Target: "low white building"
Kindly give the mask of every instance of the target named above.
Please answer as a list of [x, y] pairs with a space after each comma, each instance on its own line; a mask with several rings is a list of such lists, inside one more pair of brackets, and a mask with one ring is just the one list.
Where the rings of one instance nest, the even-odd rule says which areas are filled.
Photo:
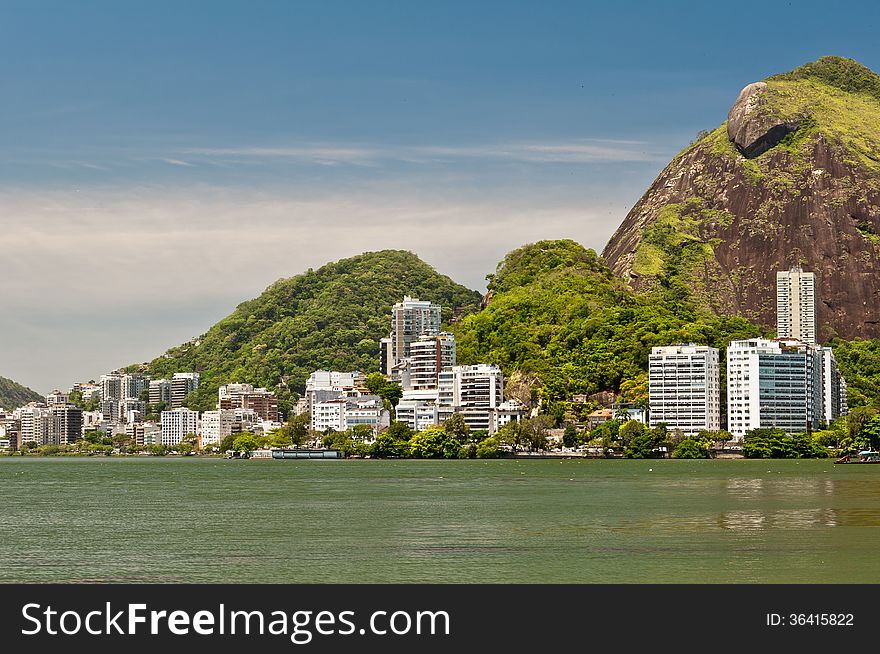
[[323, 432], [328, 430], [337, 431], [344, 431], [359, 425], [365, 425], [370, 427], [374, 434], [390, 424], [390, 413], [384, 407], [384, 400], [375, 396], [363, 396], [354, 398], [342, 397], [314, 403], [311, 419], [311, 427], [314, 431]]
[[200, 424], [200, 432], [203, 446], [222, 442], [224, 438], [230, 435], [241, 431], [241, 421], [236, 415], [235, 410], [217, 410], [213, 411], [203, 412]]

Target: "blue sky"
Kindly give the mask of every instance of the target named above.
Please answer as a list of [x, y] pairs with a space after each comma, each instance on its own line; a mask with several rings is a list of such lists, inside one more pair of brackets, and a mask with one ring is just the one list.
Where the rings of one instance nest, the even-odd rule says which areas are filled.
[[0, 372], [44, 392], [156, 354], [199, 333], [273, 281], [341, 257], [386, 247], [412, 249], [441, 271], [476, 289], [507, 250], [541, 238], [570, 237], [598, 250], [668, 160], [702, 129], [717, 127], [743, 85], [827, 54], [846, 55], [880, 71], [880, 9], [871, 3], [754, 2], [720, 3], [454, 2], [28, 2], [0, 2], [0, 235], [7, 272], [0, 280]]

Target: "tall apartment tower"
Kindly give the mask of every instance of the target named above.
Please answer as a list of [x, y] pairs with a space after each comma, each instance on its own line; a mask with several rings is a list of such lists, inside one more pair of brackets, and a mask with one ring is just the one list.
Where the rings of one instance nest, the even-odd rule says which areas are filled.
[[392, 309], [392, 325], [389, 361], [392, 367], [404, 359], [411, 356], [410, 349], [411, 343], [423, 335], [432, 336], [439, 334], [441, 321], [441, 307], [428, 301], [421, 301], [406, 295], [403, 301], [394, 305]]
[[794, 266], [789, 271], [777, 271], [777, 338], [793, 338], [808, 344], [816, 344], [816, 313], [815, 272], [804, 272], [800, 266]]
[[693, 435], [705, 430], [713, 431], [721, 429], [720, 374], [719, 350], [714, 347], [692, 344], [654, 347], [649, 357], [649, 384], [650, 426], [654, 427], [662, 423], [670, 429], [680, 429], [685, 435]]
[[176, 409], [182, 407], [186, 397], [190, 393], [198, 389], [199, 386], [200, 374], [196, 372], [179, 372], [174, 374], [171, 383], [171, 407]]
[[[825, 356], [821, 348], [806, 345], [795, 339], [780, 339], [772, 340], [757, 338], [730, 342], [727, 352], [727, 388], [728, 430], [735, 438], [742, 438], [748, 431], [758, 428], [778, 428], [788, 433], [801, 433], [820, 428], [825, 421], [823, 372]], [[840, 413], [839, 392], [842, 387], [838, 386], [838, 407], [829, 409], [829, 417], [836, 418]]]
[[120, 381], [120, 399], [125, 399], [134, 398], [139, 399], [142, 392], [149, 389], [150, 385], [150, 377], [142, 374], [126, 374], [121, 376]]
[[410, 354], [411, 362], [409, 372], [409, 385], [412, 390], [432, 389], [438, 387], [440, 373], [456, 364], [456, 344], [454, 334], [443, 332], [433, 336], [423, 335], [410, 344]]

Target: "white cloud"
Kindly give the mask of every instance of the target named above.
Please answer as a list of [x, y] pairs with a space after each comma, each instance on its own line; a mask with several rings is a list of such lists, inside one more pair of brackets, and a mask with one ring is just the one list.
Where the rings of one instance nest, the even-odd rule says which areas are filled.
[[145, 360], [204, 331], [241, 301], [254, 297], [272, 282], [366, 250], [410, 249], [445, 274], [472, 288], [483, 288], [484, 277], [509, 250], [536, 239], [568, 237], [600, 250], [622, 216], [599, 197], [548, 189], [506, 193], [436, 189], [402, 191], [401, 187], [304, 192], [287, 189], [259, 190], [202, 186], [187, 188], [148, 187], [110, 190], [48, 191], [0, 190], [0, 230], [5, 274], [0, 277], [3, 312], [0, 316], [0, 373], [44, 391], [135, 361]]
[[181, 154], [211, 158], [293, 160], [317, 163], [343, 163], [359, 165], [375, 164], [383, 160], [425, 163], [454, 159], [482, 159], [502, 161], [538, 163], [579, 163], [638, 162], [659, 160], [663, 157], [652, 150], [652, 146], [646, 142], [602, 139], [587, 139], [570, 142], [521, 142], [478, 144], [465, 146], [455, 145], [346, 146], [314, 145], [287, 147], [188, 148], [180, 150]]
[[161, 160], [170, 165], [186, 167], [194, 167], [194, 164], [178, 159], [169, 158], [165, 158]]

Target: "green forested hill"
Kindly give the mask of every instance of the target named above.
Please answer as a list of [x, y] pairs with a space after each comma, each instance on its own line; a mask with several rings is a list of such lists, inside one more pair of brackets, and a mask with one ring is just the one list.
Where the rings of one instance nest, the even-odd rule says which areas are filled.
[[542, 399], [550, 404], [570, 399], [572, 395], [622, 389], [630, 400], [646, 399], [646, 368], [650, 347], [680, 342], [694, 342], [723, 347], [731, 339], [762, 334], [762, 329], [741, 318], [719, 317], [692, 309], [678, 288], [664, 288], [652, 294], [636, 294], [602, 262], [596, 253], [568, 239], [527, 245], [507, 255], [489, 281], [490, 301], [486, 309], [468, 317], [453, 327], [457, 336], [459, 360], [464, 363], [482, 361], [500, 364], [507, 375], [517, 370], [540, 379]]
[[379, 363], [379, 339], [389, 333], [391, 306], [407, 295], [442, 304], [446, 321], [455, 313], [464, 314], [478, 310], [481, 295], [456, 283], [407, 251], [388, 250], [368, 253], [338, 261], [273, 284], [261, 296], [239, 305], [233, 313], [216, 324], [202, 337], [170, 350], [150, 363], [132, 368], [144, 369], [155, 376], [168, 376], [179, 371], [199, 371], [202, 375], [202, 388], [193, 404], [202, 410], [213, 407], [216, 401], [216, 389], [219, 384], [238, 381], [301, 392], [308, 374], [317, 369], [377, 371]]
[[[542, 397], [552, 411], [560, 411], [552, 405], [569, 400], [573, 394], [588, 394], [606, 390], [622, 391], [625, 400], [646, 400], [648, 357], [651, 347], [692, 341], [725, 349], [729, 340], [773, 333], [740, 317], [718, 316], [704, 309], [688, 287], [674, 274], [660, 274], [657, 289], [635, 294], [623, 280], [612, 273], [595, 253], [568, 239], [530, 244], [509, 253], [490, 277], [490, 302], [485, 310], [469, 316], [455, 326], [460, 363], [484, 361], [499, 364], [508, 376], [516, 370], [540, 381]], [[880, 405], [880, 340], [845, 340], [837, 338], [828, 343], [834, 347], [841, 370], [849, 384], [851, 406]]]
[[41, 395], [30, 389], [4, 377], [0, 377], [0, 408], [9, 409], [13, 409], [24, 405], [30, 402], [43, 399]]

